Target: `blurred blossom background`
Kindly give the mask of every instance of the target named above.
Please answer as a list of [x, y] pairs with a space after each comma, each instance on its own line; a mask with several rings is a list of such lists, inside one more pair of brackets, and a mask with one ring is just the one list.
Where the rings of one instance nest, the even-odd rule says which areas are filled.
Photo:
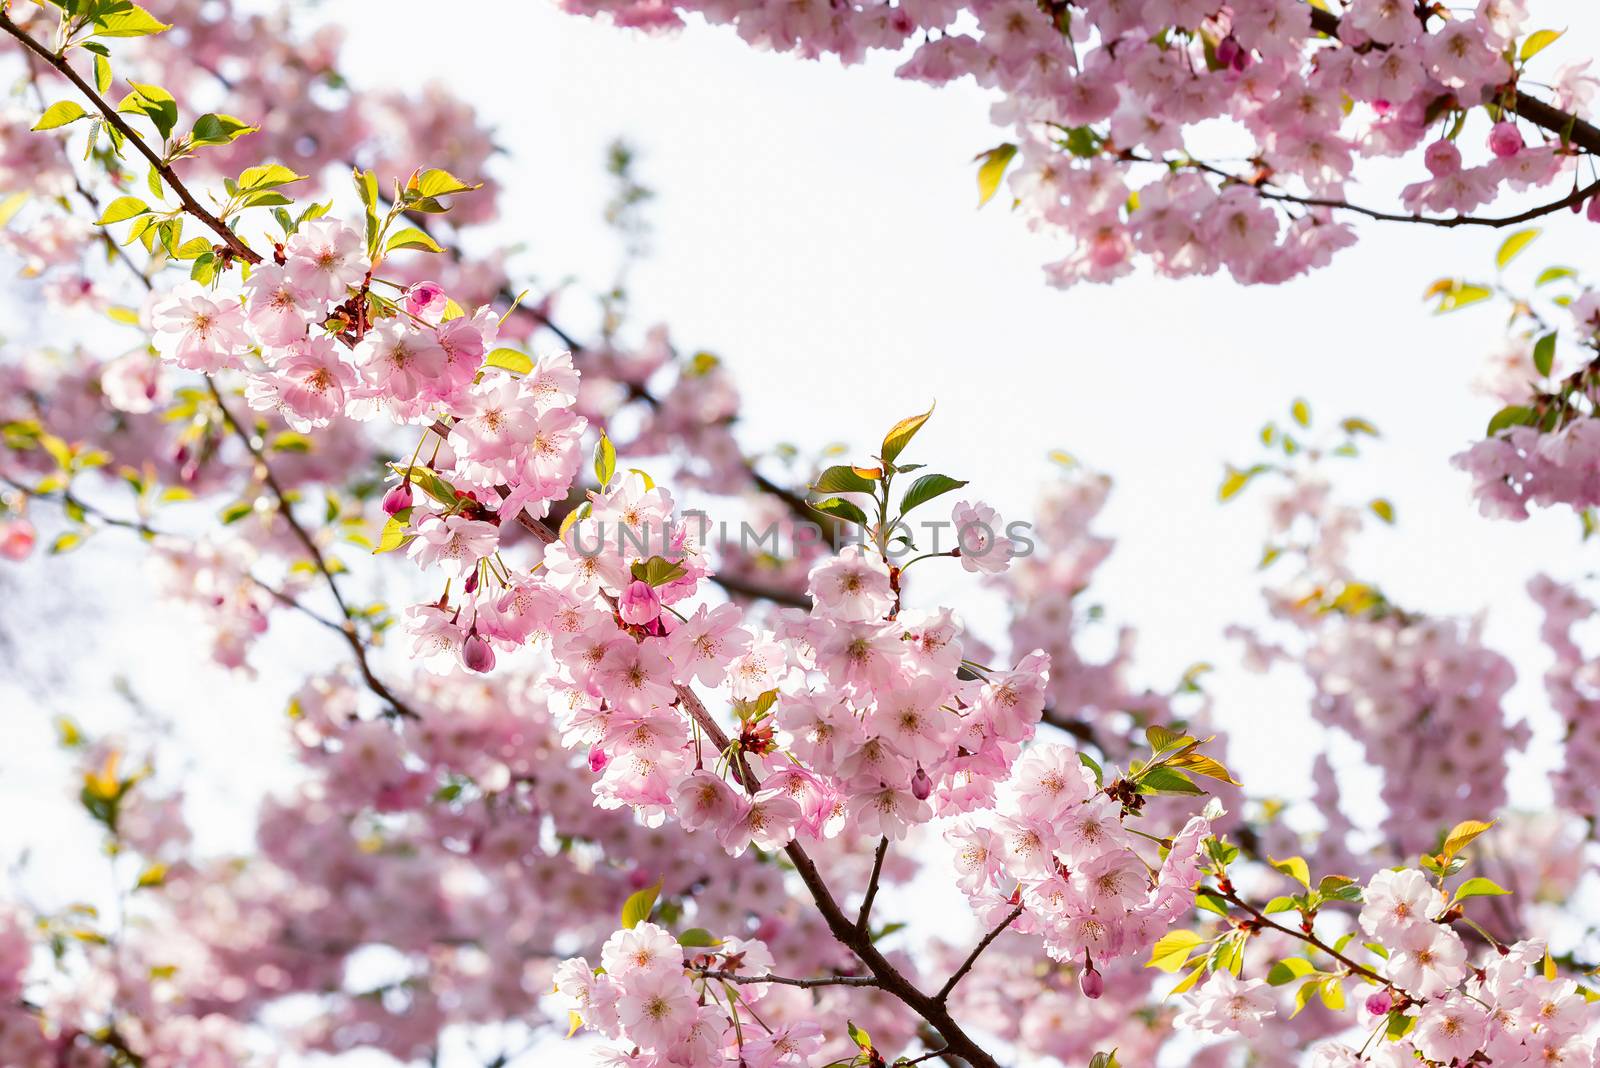
[[[1512, 801], [1534, 811], [1549, 804], [1546, 774], [1561, 729], [1540, 684], [1548, 659], [1525, 583], [1537, 571], [1569, 580], [1594, 569], [1595, 551], [1565, 508], [1513, 523], [1481, 519], [1449, 457], [1477, 438], [1497, 405], [1471, 384], [1501, 342], [1502, 308], [1489, 304], [1437, 319], [1420, 298], [1441, 274], [1491, 275], [1499, 232], [1373, 226], [1329, 268], [1274, 289], [1240, 287], [1225, 277], [1175, 282], [1139, 273], [1112, 286], [1049, 289], [1038, 266], [1059, 252], [1008, 214], [1004, 193], [979, 211], [973, 157], [1001, 140], [985, 93], [968, 84], [938, 91], [894, 79], [892, 55], [852, 68], [754, 52], [723, 28], [652, 37], [566, 16], [546, 4], [467, 5], [449, 13], [413, 0], [392, 0], [376, 33], [364, 0], [304, 4], [299, 19], [345, 32], [343, 71], [357, 84], [414, 90], [434, 80], [477, 105], [502, 152], [490, 165], [506, 210], [478, 239], [517, 246], [512, 275], [538, 295], [559, 289], [554, 318], [581, 338], [601, 325], [594, 294], [615, 285], [630, 242], [606, 224], [608, 147], [620, 137], [634, 150], [633, 174], [655, 194], [643, 205], [642, 255], [625, 267], [629, 339], [662, 322], [682, 351], [708, 350], [724, 361], [744, 395], [738, 439], [750, 454], [790, 443], [809, 456], [837, 441], [866, 457], [888, 425], [937, 401], [937, 415], [918, 439], [919, 459], [960, 478], [1007, 519], [1030, 520], [1041, 485], [1061, 476], [1055, 450], [1115, 481], [1096, 529], [1117, 543], [1084, 599], [1105, 609], [1087, 652], [1109, 653], [1123, 624], [1137, 628], [1134, 681], [1166, 689], [1196, 663], [1213, 665], [1201, 680], [1231, 738], [1232, 767], [1255, 797], [1308, 798], [1312, 754], [1329, 743], [1360, 825], [1382, 813], [1353, 744], [1325, 738], [1309, 716], [1303, 675], [1249, 673], [1224, 628], [1264, 618], [1258, 570], [1266, 522], [1260, 493], [1217, 502], [1225, 462], [1254, 463], [1263, 422], [1286, 423], [1294, 397], [1310, 403], [1314, 432], [1357, 414], [1380, 428], [1359, 459], [1336, 462], [1336, 490], [1354, 501], [1382, 496], [1395, 503], [1396, 526], [1373, 525], [1354, 547], [1355, 565], [1397, 601], [1443, 616], [1488, 613], [1485, 640], [1517, 666], [1507, 714], [1530, 725], [1533, 743], [1513, 759]], [[340, 662], [345, 649], [310, 624], [285, 615], [252, 655], [256, 677], [225, 673], [194, 648], [190, 616], [160, 599], [136, 541], [103, 536], [69, 557], [0, 565], [0, 805], [0, 856], [15, 887], [34, 900], [83, 894], [99, 875], [95, 828], [66, 799], [75, 786], [51, 719], [69, 715], [93, 731], [152, 730], [163, 736], [164, 774], [181, 779], [202, 846], [248, 851], [257, 800], [291, 773], [283, 718], [296, 664]], [[957, 604], [972, 629], [1003, 644], [1005, 605], [968, 573], [928, 568], [911, 584], [911, 602]], [[8, 341], [52, 336], [34, 290], [0, 254]], [[1549, 226], [1526, 265], [1583, 261], [1597, 230], [1565, 217]], [[1561, 63], [1600, 50], [1600, 5], [1568, 4], [1569, 31], [1550, 52]], [[411, 578], [351, 561], [363, 578], [401, 586]], [[569, 1045], [540, 1056], [577, 1060]]]

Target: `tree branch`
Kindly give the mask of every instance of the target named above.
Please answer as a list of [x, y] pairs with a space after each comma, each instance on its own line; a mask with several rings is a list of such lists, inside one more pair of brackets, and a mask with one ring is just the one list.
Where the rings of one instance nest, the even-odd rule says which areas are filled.
[[808, 989], [832, 986], [873, 987], [881, 986], [875, 976], [827, 976], [812, 978], [793, 978], [773, 975], [745, 976], [723, 971], [699, 969], [698, 974], [700, 978], [721, 980], [739, 985], [776, 984]]
[[950, 977], [935, 996], [937, 1002], [944, 1003], [959, 983], [971, 970], [980, 956], [1024, 911], [1024, 906], [1018, 903], [1002, 922], [986, 934], [954, 973]]
[[882, 836], [877, 846], [868, 885], [860, 909], [856, 923], [857, 930], [863, 934], [869, 933], [870, 913], [879, 888], [883, 863], [889, 844], [888, 836]]
[[172, 169], [98, 92], [75, 71], [62, 55], [55, 54], [20, 28], [10, 17], [9, 12], [0, 5], [0, 28], [19, 41], [22, 45], [71, 82], [86, 99], [93, 103], [106, 122], [128, 140], [166, 182], [178, 198], [184, 210], [215, 232], [235, 255], [253, 265], [262, 260], [233, 230], [198, 202]]

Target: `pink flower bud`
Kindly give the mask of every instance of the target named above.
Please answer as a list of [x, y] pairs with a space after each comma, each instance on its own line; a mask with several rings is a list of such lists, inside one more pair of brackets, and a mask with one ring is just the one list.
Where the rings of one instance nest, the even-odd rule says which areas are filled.
[[1430, 173], [1437, 177], [1444, 177], [1457, 173], [1461, 167], [1461, 153], [1453, 142], [1441, 140], [1431, 143], [1425, 151], [1424, 162]]
[[591, 772], [598, 774], [603, 770], [609, 761], [605, 752], [596, 745], [590, 749], [588, 756], [588, 765]]
[[1237, 39], [1231, 34], [1219, 42], [1216, 47], [1216, 58], [1221, 65], [1237, 71], [1243, 71], [1248, 65], [1250, 61], [1249, 51], [1241, 46]]
[[462, 657], [465, 667], [475, 672], [486, 673], [495, 666], [495, 655], [492, 649], [484, 639], [474, 632], [467, 639], [462, 648]]
[[409, 482], [399, 484], [390, 490], [383, 499], [382, 504], [383, 511], [391, 516], [412, 506], [413, 499]]
[[408, 290], [405, 301], [406, 309], [411, 315], [433, 324], [437, 324], [442, 320], [447, 304], [447, 298], [444, 290], [437, 282], [425, 281], [414, 285]]
[[1381, 991], [1368, 997], [1365, 1003], [1365, 1007], [1368, 1013], [1374, 1016], [1383, 1016], [1388, 1014], [1392, 1007], [1392, 1000], [1388, 991]]
[[926, 800], [932, 792], [932, 781], [923, 768], [919, 764], [911, 781], [911, 792], [917, 800]]
[[0, 523], [0, 557], [13, 561], [20, 561], [30, 554], [36, 542], [36, 531], [30, 521], [24, 518], [19, 518], [6, 522]]
[[1489, 134], [1488, 145], [1492, 153], [1498, 158], [1508, 158], [1516, 155], [1523, 148], [1523, 141], [1515, 123], [1503, 121], [1494, 125]]
[[624, 622], [636, 626], [648, 624], [658, 618], [661, 613], [661, 603], [659, 595], [653, 586], [641, 580], [634, 580], [623, 592], [618, 602], [618, 610]]
[[1090, 999], [1098, 999], [1103, 995], [1105, 986], [1103, 977], [1086, 957], [1086, 962], [1084, 970], [1080, 972], [1079, 981], [1081, 992]]
[[1589, 199], [1586, 210], [1586, 218], [1592, 222], [1600, 222], [1600, 194]]

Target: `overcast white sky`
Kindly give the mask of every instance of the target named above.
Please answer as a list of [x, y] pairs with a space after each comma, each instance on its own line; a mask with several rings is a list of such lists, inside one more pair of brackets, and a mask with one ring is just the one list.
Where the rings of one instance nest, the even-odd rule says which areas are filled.
[[[964, 479], [1008, 517], [1027, 518], [1038, 483], [1056, 474], [1045, 453], [1062, 447], [1117, 481], [1102, 527], [1120, 541], [1091, 596], [1140, 629], [1140, 679], [1164, 686], [1198, 659], [1224, 667], [1211, 681], [1251, 792], [1301, 795], [1309, 759], [1303, 689], [1239, 673], [1221, 628], [1259, 615], [1255, 572], [1264, 522], [1249, 498], [1222, 509], [1214, 498], [1224, 459], [1252, 460], [1257, 427], [1302, 395], [1325, 420], [1361, 413], [1385, 432], [1366, 463], [1346, 469], [1351, 496], [1388, 495], [1399, 510], [1398, 529], [1374, 531], [1360, 549], [1372, 575], [1402, 603], [1440, 614], [1492, 610], [1488, 638], [1519, 666], [1512, 711], [1554, 737], [1538, 677], [1546, 665], [1523, 584], [1536, 568], [1567, 576], [1595, 566], [1570, 514], [1543, 515], [1521, 525], [1480, 520], [1447, 457], [1480, 433], [1492, 406], [1467, 386], [1500, 337], [1499, 313], [1483, 308], [1435, 320], [1418, 300], [1441, 273], [1485, 273], [1501, 235], [1404, 227], [1374, 228], [1332, 268], [1285, 287], [1244, 289], [1223, 278], [1171, 283], [1139, 275], [1110, 287], [1048, 290], [1038, 267], [1060, 250], [1027, 232], [999, 200], [978, 213], [972, 156], [1004, 139], [988, 122], [986, 97], [970, 85], [938, 91], [892, 79], [890, 59], [853, 69], [754, 52], [724, 29], [654, 39], [559, 14], [543, 4], [466, 5], [446, 19], [436, 3], [392, 0], [383, 15], [408, 30], [351, 36], [344, 67], [358, 85], [417, 84], [435, 76], [478, 105], [511, 155], [500, 167], [508, 209], [496, 239], [526, 242], [528, 280], [608, 283], [617, 248], [597, 220], [609, 191], [600, 169], [605, 144], [621, 134], [641, 152], [641, 176], [656, 190], [654, 256], [631, 277], [640, 319], [668, 321], [680, 346], [709, 349], [727, 360], [746, 397], [742, 439], [752, 449], [784, 439], [815, 447], [837, 439], [869, 446], [891, 422], [938, 399], [939, 414], [918, 439], [919, 459]], [[204, 827], [218, 844], [234, 841], [252, 798], [278, 775], [283, 701], [311, 638], [285, 621], [261, 653], [258, 684], [197, 667], [185, 615], [147, 602], [148, 584], [126, 567], [136, 548], [107, 536], [71, 558], [75, 613], [42, 636], [8, 610], [5, 627], [28, 642], [0, 690], [0, 794], [31, 817], [0, 830], [0, 858], [33, 841], [60, 872], [88, 838], [66, 795], [42, 711], [71, 711], [94, 723], [125, 720], [125, 706], [105, 696], [105, 679], [124, 673], [144, 700], [178, 720], [182, 744], [195, 752], [192, 792], [229, 818]], [[1527, 255], [1528, 263], [1580, 262], [1596, 231], [1564, 217]], [[1552, 48], [1553, 62], [1594, 53], [1600, 14], [1551, 4], [1585, 26]], [[345, 24], [372, 21], [370, 2], [335, 0], [312, 13]], [[35, 559], [22, 580], [34, 592], [64, 576], [56, 565]], [[966, 585], [923, 580], [923, 595], [971, 598]], [[966, 614], [995, 635], [1001, 607], [989, 601]], [[1544, 799], [1541, 777], [1525, 774], [1516, 789], [1527, 803]]]

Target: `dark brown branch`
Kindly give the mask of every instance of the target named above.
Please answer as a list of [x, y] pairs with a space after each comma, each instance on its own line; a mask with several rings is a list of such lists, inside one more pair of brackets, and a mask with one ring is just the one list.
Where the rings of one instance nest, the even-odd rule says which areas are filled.
[[1273, 920], [1255, 905], [1241, 898], [1233, 890], [1208, 889], [1204, 892], [1220, 897], [1249, 914], [1255, 926], [1275, 930], [1307, 944], [1327, 954], [1352, 972], [1372, 980], [1381, 986], [1399, 990], [1390, 980], [1367, 967], [1356, 962], [1338, 950], [1328, 945], [1312, 933], [1280, 924]]
[[1024, 911], [1023, 904], [1017, 904], [1001, 923], [986, 934], [954, 973], [950, 977], [935, 996], [937, 1002], [944, 1003], [959, 983], [971, 970], [981, 955]]
[[20, 28], [0, 5], [0, 28], [19, 41], [22, 45], [71, 82], [86, 99], [93, 103], [106, 122], [131, 143], [173, 190], [185, 211], [211, 229], [236, 256], [254, 265], [262, 259], [226, 224], [198, 202], [172, 169], [98, 92], [75, 71], [62, 55], [55, 54]]
[[776, 984], [808, 989], [832, 986], [877, 987], [881, 984], [875, 976], [825, 976], [813, 978], [793, 978], [773, 975], [745, 976], [727, 972], [701, 969], [697, 973], [700, 978], [721, 980], [739, 985]]
[[885, 836], [880, 839], [875, 852], [874, 860], [869, 880], [860, 909], [856, 923], [857, 930], [863, 934], [868, 934], [872, 907], [878, 892], [883, 864], [889, 845], [889, 838]]

